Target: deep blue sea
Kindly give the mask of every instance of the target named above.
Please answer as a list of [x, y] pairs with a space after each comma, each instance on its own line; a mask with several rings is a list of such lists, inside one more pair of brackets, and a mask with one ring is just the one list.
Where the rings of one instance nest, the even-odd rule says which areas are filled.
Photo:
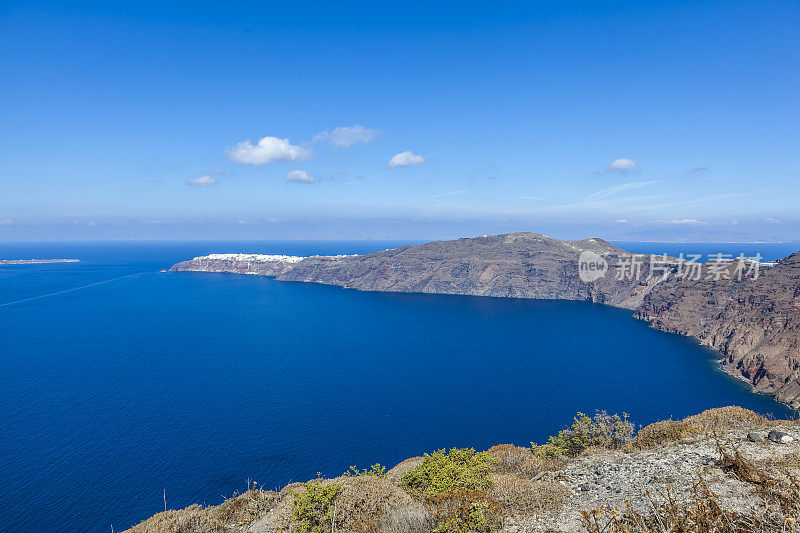
[[[354, 465], [364, 467], [378, 462], [391, 467], [400, 460], [442, 447], [467, 446], [484, 449], [496, 443], [541, 441], [570, 422], [576, 411], [628, 412], [639, 425], [670, 417], [679, 418], [713, 407], [735, 404], [784, 418], [792, 412], [717, 370], [713, 353], [688, 339], [650, 329], [623, 310], [587, 303], [413, 294], [366, 293], [321, 285], [279, 282], [267, 278], [225, 274], [158, 272], [176, 262], [211, 252], [314, 254], [360, 253], [398, 246], [398, 242], [111, 243], [0, 244], [0, 258], [79, 258], [80, 264], [0, 266], [0, 523], [5, 531], [117, 532], [163, 509], [164, 490], [170, 509], [198, 502], [216, 504], [252, 479], [272, 489], [321, 474], [334, 477]], [[755, 254], [774, 259], [800, 249], [800, 245], [671, 245], [624, 243], [628, 250], [645, 253], [716, 252]]]

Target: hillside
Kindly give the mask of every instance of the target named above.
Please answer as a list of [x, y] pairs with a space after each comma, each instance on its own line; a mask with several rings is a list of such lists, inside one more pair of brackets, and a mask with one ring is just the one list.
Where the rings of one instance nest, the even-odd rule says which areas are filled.
[[794, 531], [800, 514], [800, 488], [795, 480], [800, 472], [800, 431], [795, 421], [769, 421], [746, 409], [728, 407], [707, 411], [680, 421], [661, 421], [641, 429], [632, 439], [628, 422], [599, 413], [592, 419], [584, 416], [557, 437], [554, 444], [526, 448], [504, 443], [477, 454], [472, 450], [455, 450], [407, 459], [387, 472], [378, 465], [367, 470], [353, 470], [342, 476], [289, 484], [278, 491], [266, 490], [256, 484], [216, 506], [165, 511], [130, 529], [128, 533], [268, 533], [310, 531], [370, 532], [493, 531], [516, 533], [539, 531], [575, 532], [580, 531]]

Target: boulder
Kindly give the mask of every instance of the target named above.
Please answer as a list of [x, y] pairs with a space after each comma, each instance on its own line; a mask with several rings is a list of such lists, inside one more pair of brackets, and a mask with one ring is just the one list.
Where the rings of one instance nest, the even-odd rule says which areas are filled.
[[747, 434], [747, 439], [752, 442], [763, 442], [764, 439], [757, 433], [753, 432], [751, 432]]
[[771, 430], [768, 435], [768, 439], [776, 443], [786, 444], [792, 442], [794, 439], [787, 433], [776, 430]]

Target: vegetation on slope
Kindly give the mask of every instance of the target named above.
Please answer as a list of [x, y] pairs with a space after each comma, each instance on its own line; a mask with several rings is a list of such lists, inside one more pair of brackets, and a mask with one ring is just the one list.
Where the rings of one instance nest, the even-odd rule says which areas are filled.
[[[617, 416], [598, 411], [593, 417], [579, 413], [570, 425], [543, 445], [526, 448], [504, 443], [481, 453], [471, 449], [440, 450], [404, 461], [388, 472], [379, 464], [363, 470], [354, 467], [338, 478], [290, 484], [278, 493], [255, 487], [214, 507], [191, 506], [183, 510], [162, 512], [132, 529], [130, 533], [321, 532], [520, 532], [534, 529], [601, 532], [670, 531], [795, 531], [800, 517], [800, 443], [787, 445], [747, 440], [753, 431], [763, 433], [774, 427], [795, 431], [794, 421], [770, 421], [747, 409], [731, 407], [710, 410], [683, 420], [664, 420], [636, 430], [626, 415]], [[599, 480], [598, 471], [605, 464], [612, 473], [631, 464], [635, 470], [615, 474], [626, 487], [622, 494], [603, 493], [570, 479], [580, 475]], [[677, 470], [683, 476], [661, 482], [653, 477], [645, 486], [635, 485], [636, 469], [667, 469], [693, 459], [704, 468]], [[700, 460], [709, 453], [716, 457], [705, 463]]]

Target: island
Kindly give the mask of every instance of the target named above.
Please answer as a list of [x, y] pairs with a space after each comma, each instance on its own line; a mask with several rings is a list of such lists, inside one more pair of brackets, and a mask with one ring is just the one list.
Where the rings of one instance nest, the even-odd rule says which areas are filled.
[[[211, 254], [173, 265], [169, 271], [218, 272], [270, 276], [280, 280], [320, 283], [367, 291], [411, 292], [519, 298], [581, 300], [630, 309], [634, 317], [664, 331], [690, 336], [719, 352], [723, 370], [750, 383], [755, 392], [767, 394], [794, 408], [800, 407], [800, 252], [762, 267], [728, 258], [715, 262], [697, 263], [680, 258], [632, 254], [599, 238], [565, 241], [527, 232], [425, 243], [361, 255], [319, 256], [306, 257], [250, 254]], [[580, 269], [583, 260], [601, 264], [606, 273], [590, 281], [583, 281]], [[692, 276], [680, 275], [691, 270]]]
[[0, 265], [14, 265], [37, 264], [64, 263], [73, 263], [80, 262], [79, 259], [24, 259], [16, 260], [0, 259]]

